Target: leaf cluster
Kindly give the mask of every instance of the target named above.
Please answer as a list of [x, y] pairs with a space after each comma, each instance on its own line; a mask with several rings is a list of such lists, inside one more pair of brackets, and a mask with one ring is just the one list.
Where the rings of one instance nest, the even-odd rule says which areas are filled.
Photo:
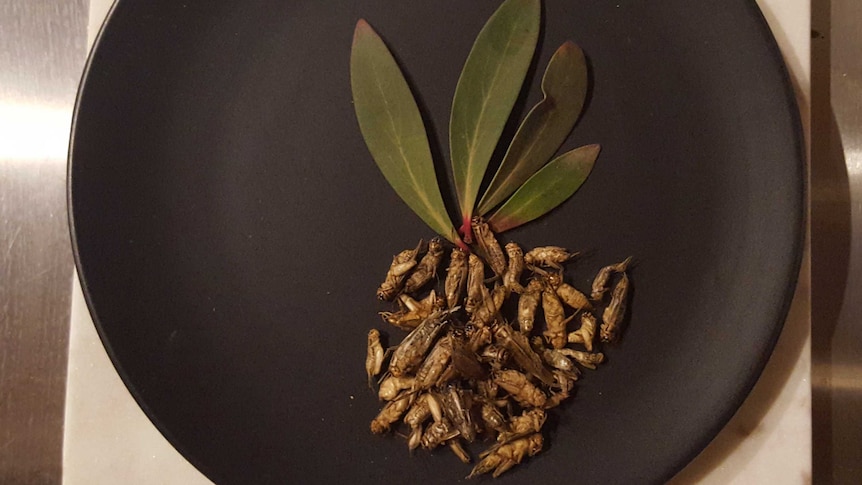
[[588, 87], [587, 65], [582, 50], [569, 40], [558, 48], [547, 65], [541, 83], [543, 99], [533, 107], [522, 121], [488, 187], [480, 194], [480, 189], [493, 154], [520, 93], [535, 52], [540, 28], [541, 0], [505, 0], [480, 31], [462, 70], [453, 99], [449, 127], [450, 156], [455, 189], [462, 219], [460, 229], [456, 231], [449, 216], [438, 184], [428, 139], [419, 109], [399, 66], [380, 37], [365, 20], [359, 19], [355, 29], [350, 64], [353, 101], [360, 128], [368, 149], [385, 178], [406, 204], [432, 229], [452, 242], [462, 246], [473, 241], [469, 222], [475, 216], [483, 216], [496, 233], [502, 232], [538, 218], [567, 200], [584, 183], [600, 151], [599, 145], [587, 145], [553, 157], [570, 133], [582, 111]]

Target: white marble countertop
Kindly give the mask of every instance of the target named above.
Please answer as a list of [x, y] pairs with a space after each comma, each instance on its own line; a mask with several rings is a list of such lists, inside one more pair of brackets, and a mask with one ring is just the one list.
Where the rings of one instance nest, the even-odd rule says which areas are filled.
[[[129, 483], [142, 484], [206, 484], [211, 483], [181, 456], [161, 435], [137, 405], [116, 373], [97, 335], [76, 278], [73, 296], [65, 425], [63, 482], [68, 485]], [[737, 413], [711, 444], [671, 482], [677, 485], [692, 483], [721, 484], [779, 483], [786, 484], [806, 484], [811, 482], [810, 298], [809, 257], [807, 249], [799, 282], [787, 322], [773, 354], [760, 380]], [[758, 0], [760, 5], [778, 41], [793, 78], [807, 134], [810, 116], [810, 4], [804, 0]], [[89, 41], [93, 40], [111, 4], [111, 0], [90, 0]]]

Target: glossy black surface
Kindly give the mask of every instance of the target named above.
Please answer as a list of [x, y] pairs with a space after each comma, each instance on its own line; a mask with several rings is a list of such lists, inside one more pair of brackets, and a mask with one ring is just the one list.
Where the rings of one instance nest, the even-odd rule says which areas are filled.
[[[217, 483], [308, 483], [310, 479], [376, 482], [387, 479], [451, 483], [470, 471], [446, 450], [409, 456], [403, 439], [372, 437], [367, 426], [379, 408], [376, 396], [367, 389], [363, 365], [367, 329], [377, 327], [400, 339], [401, 333], [382, 327], [374, 292], [393, 254], [432, 234], [385, 183], [364, 146], [351, 106], [348, 64], [353, 27], [364, 16], [388, 42], [411, 81], [444, 154], [451, 95], [472, 41], [498, 2], [168, 1], [120, 0], [101, 36], [80, 94], [71, 150], [70, 209], [80, 274], [97, 327], [124, 381], [155, 424], [191, 462]], [[631, 322], [620, 345], [606, 349], [609, 363], [581, 379], [575, 400], [555, 412], [546, 429], [546, 451], [499, 482], [608, 483], [657, 482], [668, 478], [699, 452], [731, 416], [755, 381], [779, 333], [794, 286], [801, 251], [803, 206], [803, 172], [797, 111], [777, 47], [753, 1], [592, 2], [545, 1], [539, 74], [557, 45], [570, 38], [589, 56], [593, 88], [586, 112], [564, 148], [598, 142], [604, 149], [585, 187], [553, 214], [503, 236], [529, 246], [556, 244], [589, 252], [568, 269], [569, 281], [584, 290], [598, 267], [630, 255], [636, 256]], [[537, 101], [540, 75], [533, 74], [525, 108]]]

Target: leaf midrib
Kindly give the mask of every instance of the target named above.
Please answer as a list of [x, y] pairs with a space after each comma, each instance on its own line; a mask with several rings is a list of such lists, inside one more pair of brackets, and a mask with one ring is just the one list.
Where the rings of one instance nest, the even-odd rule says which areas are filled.
[[[482, 123], [489, 104], [490, 96], [488, 93], [483, 93], [483, 99], [478, 120], [473, 129], [472, 137], [468, 138], [474, 140], [470, 147], [468, 160], [471, 164], [473, 159], [474, 160], [478, 144], [477, 141], [477, 134]], [[489, 88], [489, 92], [493, 92], [499, 78], [499, 73], [504, 63], [499, 61], [494, 72], [493, 80]], [[507, 53], [513, 39], [512, 32], [518, 28], [514, 24], [509, 31], [509, 35], [507, 37], [507, 41], [503, 51]], [[469, 176], [465, 182], [469, 184], [470, 182]]]
[[[381, 78], [378, 74], [378, 67], [376, 62], [372, 59], [371, 65], [374, 78], [375, 84], [384, 102], [386, 115], [391, 129], [390, 137], [394, 140], [406, 168], [411, 181], [414, 187], [420, 187], [422, 186], [417, 179], [412, 168], [412, 164], [410, 164], [397, 130], [395, 124], [388, 99], [383, 90]], [[414, 191], [428, 211], [434, 215], [434, 219], [446, 225], [445, 221], [440, 220], [438, 215], [434, 211], [431, 203], [428, 199], [424, 190], [422, 191]]]

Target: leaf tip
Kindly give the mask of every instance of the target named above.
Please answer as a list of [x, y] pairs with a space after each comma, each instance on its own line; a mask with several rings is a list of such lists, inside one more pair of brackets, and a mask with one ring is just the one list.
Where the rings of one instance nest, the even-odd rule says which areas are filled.
[[354, 44], [358, 38], [367, 35], [374, 35], [374, 30], [370, 25], [364, 18], [360, 18], [357, 22], [355, 27], [354, 34]]
[[486, 221], [493, 232], [498, 234], [507, 231], [522, 224], [527, 221], [518, 221], [510, 217], [495, 217], [496, 213], [492, 216]]
[[579, 48], [578, 47], [577, 45], [574, 41], [570, 40], [566, 40], [559, 48], [558, 50], [563, 51], [570, 51], [574, 50]]
[[583, 51], [578, 44], [571, 40], [566, 40], [557, 50], [553, 56], [564, 56], [568, 58], [578, 59], [584, 57]]

